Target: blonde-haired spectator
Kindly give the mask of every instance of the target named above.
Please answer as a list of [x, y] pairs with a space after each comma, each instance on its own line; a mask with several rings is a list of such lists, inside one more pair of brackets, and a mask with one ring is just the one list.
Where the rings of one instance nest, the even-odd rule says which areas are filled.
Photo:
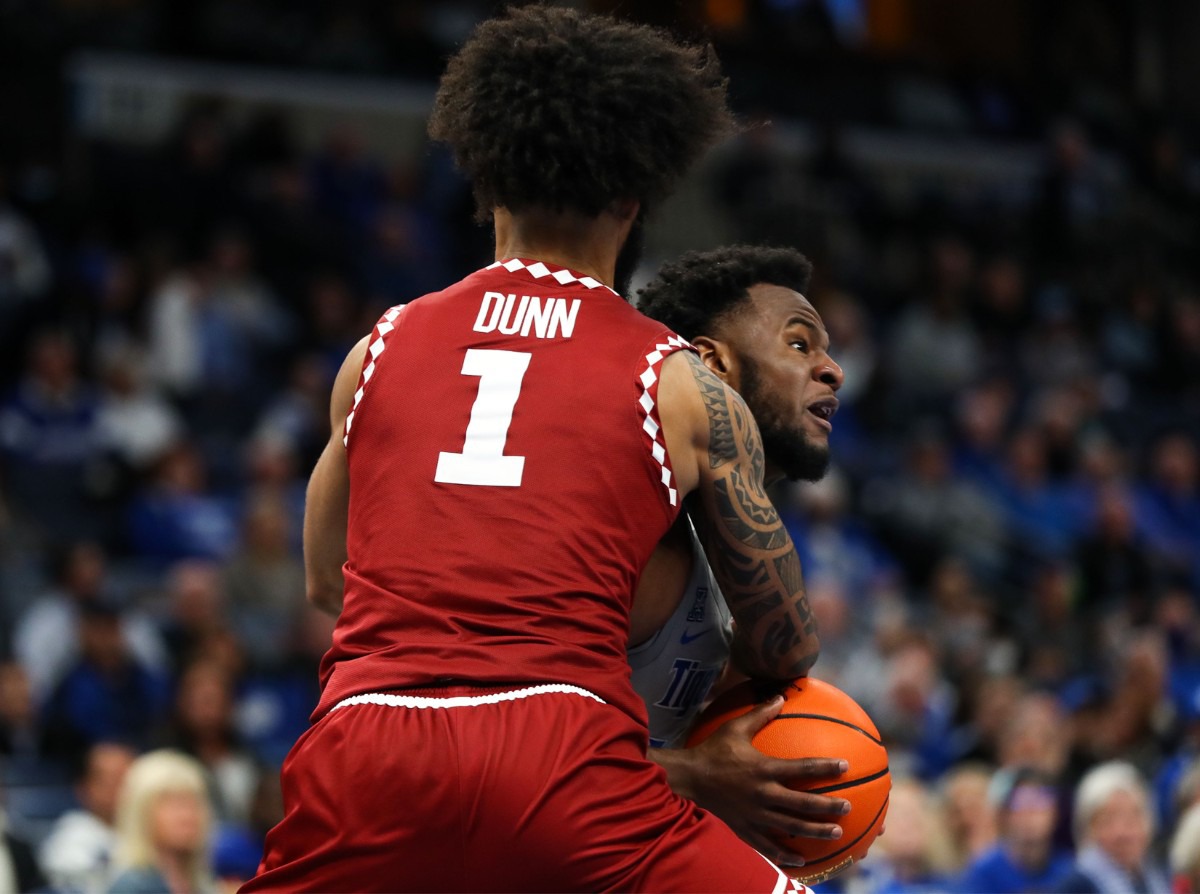
[[109, 894], [212, 894], [216, 889], [210, 861], [209, 844], [213, 821], [202, 768], [195, 760], [179, 752], [164, 749], [147, 753], [136, 760], [127, 773], [118, 803], [117, 818], [118, 840], [115, 852], [115, 863], [119, 874], [109, 889]]
[[1170, 871], [1173, 877], [1173, 890], [1179, 894], [1200, 894], [1200, 803], [1188, 808], [1181, 816], [1171, 840], [1168, 855]]
[[886, 828], [866, 859], [863, 868], [869, 872], [868, 890], [877, 894], [899, 894], [948, 890], [953, 867], [953, 850], [946, 818], [942, 808], [924, 783], [914, 778], [904, 777], [895, 780], [890, 794]]
[[1074, 869], [1054, 890], [1076, 894], [1167, 894], [1171, 889], [1166, 875], [1150, 858], [1150, 848], [1154, 831], [1154, 817], [1146, 784], [1136, 768], [1126, 761], [1110, 761], [1095, 766], [1084, 775], [1076, 788], [1073, 820], [1077, 852]]
[[939, 785], [943, 811], [946, 818], [951, 849], [952, 869], [959, 872], [996, 842], [997, 834], [994, 810], [988, 798], [993, 772], [989, 766], [978, 762], [968, 762], [953, 767], [942, 778]]

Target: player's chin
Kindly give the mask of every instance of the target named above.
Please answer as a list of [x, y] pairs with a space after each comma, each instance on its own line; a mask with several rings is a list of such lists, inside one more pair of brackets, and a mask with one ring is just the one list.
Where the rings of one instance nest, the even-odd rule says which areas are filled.
[[827, 443], [821, 443], [808, 439], [793, 455], [785, 470], [786, 477], [793, 482], [803, 481], [808, 482], [815, 482], [821, 480], [829, 470], [831, 459], [831, 454]]

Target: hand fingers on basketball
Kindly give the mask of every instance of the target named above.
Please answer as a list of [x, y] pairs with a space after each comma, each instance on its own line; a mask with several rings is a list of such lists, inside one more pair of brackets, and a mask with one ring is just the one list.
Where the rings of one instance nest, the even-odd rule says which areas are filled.
[[800, 781], [836, 778], [848, 772], [849, 766], [846, 760], [832, 758], [777, 758], [770, 761], [764, 768], [764, 772], [781, 781]]
[[766, 793], [770, 800], [770, 808], [790, 818], [805, 820], [821, 817], [840, 817], [850, 812], [851, 806], [850, 802], [840, 797], [823, 795], [794, 790], [780, 786]]
[[749, 738], [761, 730], [780, 713], [784, 704], [784, 699], [782, 695], [777, 695], [769, 700], [756, 706], [745, 714], [726, 723], [725, 727], [742, 735]]
[[763, 813], [760, 817], [760, 823], [766, 832], [778, 835], [823, 840], [836, 840], [842, 837], [844, 829], [837, 823], [822, 823], [798, 818], [790, 814], [776, 811]]

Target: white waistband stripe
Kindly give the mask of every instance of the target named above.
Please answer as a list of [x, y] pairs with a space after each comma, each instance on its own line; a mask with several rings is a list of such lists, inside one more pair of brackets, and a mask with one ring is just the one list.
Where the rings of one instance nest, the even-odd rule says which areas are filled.
[[543, 684], [516, 690], [472, 696], [458, 696], [442, 698], [384, 693], [364, 693], [346, 698], [334, 705], [330, 710], [356, 705], [369, 704], [393, 707], [440, 709], [444, 708], [467, 707], [513, 701], [541, 694], [560, 693], [580, 695], [604, 704], [604, 700], [587, 690], [568, 684]]

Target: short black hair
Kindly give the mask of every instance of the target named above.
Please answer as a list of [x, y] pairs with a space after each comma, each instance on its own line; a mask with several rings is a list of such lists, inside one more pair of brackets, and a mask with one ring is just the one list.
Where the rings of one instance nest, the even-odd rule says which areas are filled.
[[811, 262], [800, 252], [789, 248], [746, 245], [731, 245], [707, 251], [690, 252], [663, 266], [653, 280], [638, 292], [638, 308], [646, 315], [660, 322], [688, 340], [710, 333], [722, 318], [734, 313], [741, 304], [748, 300], [748, 289], [757, 284], [778, 285], [803, 294], [808, 287], [812, 269]]
[[480, 220], [486, 220], [495, 206], [517, 213], [532, 207], [596, 217], [620, 200], [636, 200], [648, 208], [667, 196], [677, 180], [716, 142], [736, 129], [727, 101], [726, 81], [711, 47], [684, 45], [659, 29], [567, 9], [533, 5], [511, 9], [502, 16], [481, 23], [449, 63], [440, 83], [428, 127], [430, 137], [449, 146], [459, 167], [472, 183]]

